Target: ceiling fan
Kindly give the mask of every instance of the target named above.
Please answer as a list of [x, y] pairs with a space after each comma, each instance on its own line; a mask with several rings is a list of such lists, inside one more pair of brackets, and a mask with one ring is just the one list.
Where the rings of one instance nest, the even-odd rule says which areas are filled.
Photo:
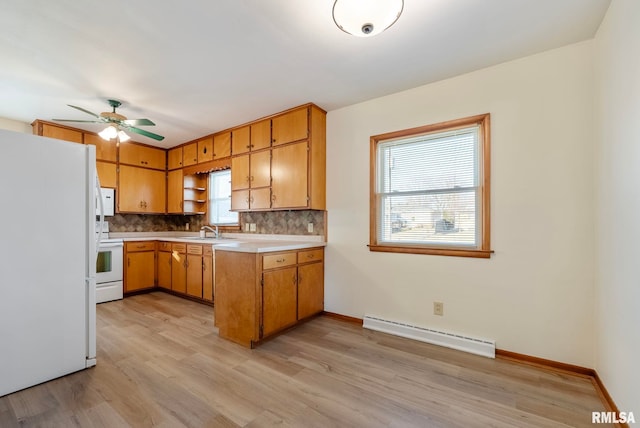
[[99, 133], [102, 138], [107, 139], [115, 138], [117, 134], [120, 141], [125, 141], [130, 138], [120, 129], [125, 129], [132, 132], [160, 141], [165, 137], [139, 128], [136, 126], [155, 126], [155, 123], [148, 119], [128, 119], [123, 115], [116, 113], [116, 108], [121, 107], [121, 101], [109, 99], [108, 102], [112, 108], [112, 112], [104, 112], [97, 114], [80, 107], [72, 105], [67, 105], [95, 117], [95, 120], [81, 120], [51, 119], [60, 122], [73, 122], [96, 123], [104, 123], [109, 125], [105, 130]]

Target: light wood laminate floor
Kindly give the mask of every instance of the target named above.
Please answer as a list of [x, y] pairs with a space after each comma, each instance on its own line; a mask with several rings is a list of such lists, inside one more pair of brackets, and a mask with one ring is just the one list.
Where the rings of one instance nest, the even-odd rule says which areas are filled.
[[96, 367], [0, 398], [0, 427], [7, 427], [231, 427], [244, 426], [347, 427], [538, 427], [591, 426], [591, 411], [605, 411], [589, 378], [542, 369], [501, 359], [494, 360], [366, 330], [356, 325], [325, 317], [319, 317], [251, 350], [219, 338], [213, 324], [213, 308], [159, 292], [98, 305], [98, 363]]

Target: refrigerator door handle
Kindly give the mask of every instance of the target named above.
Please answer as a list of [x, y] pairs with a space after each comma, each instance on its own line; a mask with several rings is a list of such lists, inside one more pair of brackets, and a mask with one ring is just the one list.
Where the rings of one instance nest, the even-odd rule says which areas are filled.
[[98, 233], [97, 233], [95, 245], [96, 249], [96, 255], [98, 254], [99, 250], [100, 243], [102, 239], [104, 222], [104, 208], [101, 187], [99, 177], [96, 169], [95, 175], [96, 197], [98, 203], [100, 215], [99, 222]]

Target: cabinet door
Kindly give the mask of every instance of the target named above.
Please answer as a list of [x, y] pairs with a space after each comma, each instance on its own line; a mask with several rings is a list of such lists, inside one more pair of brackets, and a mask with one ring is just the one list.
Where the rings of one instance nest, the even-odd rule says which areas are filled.
[[127, 254], [126, 271], [124, 286], [124, 291], [129, 292], [147, 288], [154, 287], [155, 271], [155, 251], [143, 251], [141, 252], [133, 252]]
[[162, 252], [158, 252], [157, 267], [157, 277], [159, 287], [167, 289], [171, 289], [171, 252], [160, 251]]
[[308, 138], [308, 108], [303, 108], [305, 109], [296, 110], [274, 118], [272, 121], [272, 145], [278, 145], [301, 140]]
[[202, 261], [202, 298], [208, 301], [214, 301], [214, 282], [213, 270], [214, 263], [213, 252], [211, 248], [205, 248], [204, 251]]
[[117, 147], [115, 141], [108, 141], [103, 139], [97, 135], [92, 134], [84, 133], [84, 144], [90, 144], [96, 146], [96, 159], [105, 161], [116, 162], [117, 152]]
[[272, 208], [299, 208], [308, 206], [308, 159], [307, 141], [275, 148], [272, 151], [271, 169], [272, 185]]
[[298, 319], [302, 319], [320, 312], [324, 309], [324, 264], [321, 262], [298, 266], [298, 281], [297, 285], [298, 297]]
[[120, 163], [125, 164], [161, 170], [166, 170], [166, 154], [165, 150], [144, 145], [129, 143], [120, 143]]
[[167, 162], [169, 170], [177, 169], [182, 167], [183, 157], [183, 147], [178, 147], [169, 150], [167, 154]]
[[197, 144], [198, 153], [197, 156], [197, 162], [201, 163], [213, 160], [213, 156], [214, 152], [213, 147], [213, 137], [208, 137], [198, 141]]
[[187, 166], [194, 165], [198, 163], [198, 146], [197, 142], [183, 146], [183, 166]]
[[187, 294], [195, 297], [202, 298], [203, 288], [202, 271], [203, 273], [202, 256], [200, 255], [187, 254], [186, 282], [187, 285], [186, 290]]
[[166, 202], [166, 179], [164, 171], [159, 171], [143, 168], [139, 168], [125, 165], [121, 165], [119, 173], [118, 212], [125, 212], [150, 213], [164, 213]]
[[250, 155], [250, 187], [253, 188], [267, 187], [271, 185], [271, 151], [263, 151], [258, 153], [254, 153]]
[[42, 136], [72, 142], [79, 143], [83, 143], [83, 132], [78, 131], [44, 123], [42, 125]]
[[171, 278], [171, 286], [172, 290], [178, 292], [182, 293], [186, 293], [186, 254], [174, 250], [172, 253], [172, 260], [171, 267], [172, 265]]
[[269, 209], [271, 206], [271, 189], [267, 187], [268, 188], [254, 189], [250, 190], [249, 201], [249, 209]]
[[249, 209], [250, 205], [249, 206], [250, 197], [249, 190], [242, 190], [232, 191], [231, 198], [231, 211], [245, 211]]
[[240, 156], [234, 157], [231, 160], [231, 184], [232, 190], [236, 190], [247, 189], [250, 187], [250, 172], [249, 168], [250, 156], [248, 155], [244, 155]]
[[117, 168], [115, 163], [110, 163], [106, 162], [96, 161], [96, 168], [97, 172], [100, 182], [101, 187], [116, 188], [117, 184]]
[[183, 170], [174, 170], [168, 172], [167, 177], [167, 213], [174, 214], [183, 213], [183, 196], [184, 192], [183, 175]]
[[270, 147], [271, 145], [271, 121], [267, 119], [250, 125], [250, 148], [252, 151]]
[[213, 138], [213, 159], [219, 159], [229, 157], [231, 153], [231, 132], [227, 132], [222, 134], [216, 135]]
[[234, 155], [246, 153], [250, 151], [250, 143], [251, 145], [250, 136], [250, 126], [245, 126], [237, 129], [231, 132], [232, 148], [232, 154]]
[[296, 277], [296, 267], [263, 272], [262, 301], [262, 315], [263, 337], [294, 324], [297, 320], [296, 312], [297, 308], [296, 296], [297, 292]]

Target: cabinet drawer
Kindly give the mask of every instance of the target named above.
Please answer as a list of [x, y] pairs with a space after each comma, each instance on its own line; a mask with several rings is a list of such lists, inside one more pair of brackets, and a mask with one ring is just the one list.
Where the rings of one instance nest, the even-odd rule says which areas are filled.
[[127, 242], [126, 245], [126, 251], [129, 252], [147, 251], [151, 251], [155, 250], [155, 242], [150, 241], [152, 242], [146, 241], [148, 242]]
[[296, 265], [296, 252], [288, 253], [272, 254], [263, 256], [263, 270], [278, 268], [287, 266]]
[[173, 245], [169, 242], [160, 242], [159, 241], [158, 246], [159, 251], [164, 251], [169, 252], [172, 250], [171, 246]]
[[172, 246], [172, 251], [175, 251], [181, 253], [185, 253], [186, 251], [186, 244], [178, 243], [173, 243]]
[[298, 264], [316, 261], [322, 261], [324, 252], [323, 249], [313, 249], [311, 250], [299, 251], [297, 254], [297, 260]]
[[207, 245], [203, 246], [203, 254], [206, 256], [212, 256], [213, 254], [213, 249], [211, 245]]
[[187, 253], [189, 254], [198, 255], [202, 255], [202, 247], [201, 245], [197, 245], [189, 244], [191, 245], [187, 245]]

